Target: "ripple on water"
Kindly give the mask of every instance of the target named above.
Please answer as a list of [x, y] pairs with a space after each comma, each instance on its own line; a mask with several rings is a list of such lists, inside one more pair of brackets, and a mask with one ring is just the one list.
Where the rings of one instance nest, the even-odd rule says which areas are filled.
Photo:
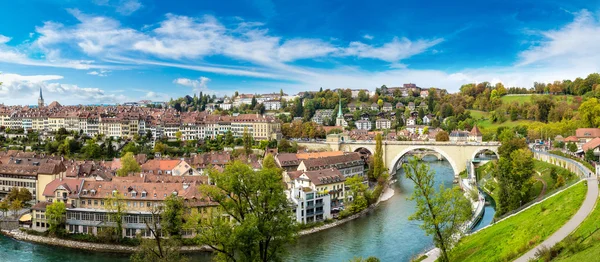
[[[366, 257], [371, 256], [377, 256], [383, 261], [407, 261], [414, 256], [426, 250], [432, 246], [432, 239], [419, 228], [419, 223], [415, 221], [409, 221], [408, 217], [415, 211], [415, 203], [406, 199], [412, 194], [414, 184], [399, 175], [397, 184], [392, 185], [395, 193], [390, 199], [382, 203], [371, 213], [365, 216], [334, 228], [319, 232], [303, 237], [290, 247], [289, 251], [288, 260], [293, 261], [347, 261], [356, 256]], [[434, 161], [429, 163], [432, 170], [436, 172], [436, 189], [441, 184], [447, 187], [452, 186], [452, 182], [454, 173], [447, 161]]]

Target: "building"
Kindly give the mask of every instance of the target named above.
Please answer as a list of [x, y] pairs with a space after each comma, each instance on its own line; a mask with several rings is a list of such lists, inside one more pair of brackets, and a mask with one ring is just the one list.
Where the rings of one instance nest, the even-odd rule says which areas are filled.
[[333, 168], [337, 170], [346, 177], [351, 177], [356, 175], [360, 176], [364, 176], [364, 167], [365, 163], [358, 153], [352, 152], [354, 153], [347, 153], [342, 155], [338, 155], [314, 158], [310, 158], [301, 160], [297, 170], [307, 171], [311, 171], [327, 169], [331, 169]]
[[360, 92], [363, 91], [368, 95], [369, 94], [369, 90], [367, 89], [353, 89], [352, 88], [351, 93], [352, 98], [358, 98]]
[[[197, 187], [207, 183], [206, 176], [182, 178], [169, 176], [151, 176], [116, 178], [111, 181], [77, 180], [62, 180], [49, 184], [48, 189], [44, 189], [44, 195], [47, 195], [46, 201], [36, 204], [32, 209], [34, 229], [43, 231], [47, 226], [44, 215], [46, 207], [55, 201], [61, 201], [67, 203], [66, 218], [66, 230], [70, 233], [92, 234], [96, 235], [107, 227], [116, 227], [116, 223], [109, 220], [112, 207], [107, 204], [106, 200], [117, 195], [121, 196], [120, 204], [126, 207], [126, 213], [123, 217], [123, 237], [135, 237], [139, 235], [143, 237], [150, 237], [150, 233], [146, 229], [146, 225], [144, 221], [152, 215], [152, 211], [158, 206], [169, 196], [173, 195], [183, 199], [186, 212], [195, 209], [201, 214], [210, 214], [217, 204], [201, 194]], [[182, 236], [189, 237], [194, 236], [186, 231]]]
[[200, 175], [200, 173], [184, 160], [157, 159], [152, 159], [141, 165], [142, 172], [152, 174], [162, 175], [183, 176], [187, 176]]
[[342, 112], [341, 97], [339, 100], [338, 111], [338, 113], [336, 119], [336, 126], [343, 127], [347, 127], [348, 125], [346, 121]]
[[[306, 223], [317, 222], [332, 218], [331, 211], [331, 198], [330, 194], [316, 191], [309, 187], [299, 187], [290, 189], [289, 199], [293, 204], [292, 210], [294, 210], [296, 221], [300, 223]], [[302, 178], [298, 178], [299, 181]]]
[[320, 125], [324, 125], [324, 123], [327, 124], [332, 119], [333, 115], [333, 109], [318, 109], [320, 110], [316, 110], [314, 115], [312, 118], [312, 122], [314, 122]]
[[468, 142], [476, 142], [481, 143], [482, 141], [482, 134], [476, 125], [474, 125], [474, 126], [470, 132], [469, 131]]
[[263, 103], [263, 106], [264, 104], [266, 110], [280, 110], [281, 108], [281, 102], [278, 100], [268, 100]]
[[60, 176], [64, 176], [66, 169], [64, 165], [59, 161], [57, 161], [32, 157], [22, 157], [17, 155], [3, 158], [0, 163], [0, 195], [6, 195], [13, 187], [24, 188], [28, 189], [32, 193], [34, 200], [38, 200], [45, 186], [53, 180]]
[[44, 101], [42, 93], [42, 90], [40, 86], [39, 93], [38, 104], [38, 108], [40, 108], [44, 107]]
[[360, 130], [370, 130], [372, 129], [372, 125], [371, 121], [362, 119], [364, 120], [359, 120], [355, 122], [356, 128]]
[[[324, 207], [323, 209], [315, 207], [314, 215], [317, 215], [318, 211], [322, 211], [325, 214], [330, 212], [325, 205], [327, 201], [327, 194], [330, 198], [330, 204], [329, 209], [337, 209], [343, 204], [346, 197], [346, 188], [345, 183], [346, 177], [341, 174], [341, 172], [333, 168], [328, 169], [311, 171], [303, 171], [288, 172], [289, 177], [293, 180], [291, 191], [293, 193], [292, 198], [300, 197], [311, 193], [315, 193], [313, 197], [323, 199], [322, 203]], [[305, 210], [304, 214], [311, 214], [310, 207], [311, 206], [304, 204], [304, 209], [300, 203], [300, 207], [295, 210], [300, 211], [307, 208], [310, 210]], [[327, 218], [327, 216], [323, 216], [318, 220]], [[303, 198], [306, 199], [311, 197], [309, 196]], [[306, 222], [313, 222], [307, 219]], [[301, 202], [296, 200], [292, 202]]]
[[426, 114], [428, 115], [423, 116], [422, 122], [423, 120], [423, 124], [427, 125], [431, 124], [431, 123], [435, 118], [435, 116], [431, 114]]
[[429, 95], [429, 90], [427, 89], [422, 89], [420, 92], [420, 97], [423, 98], [427, 98]]
[[381, 118], [376, 120], [376, 129], [390, 129], [391, 127], [391, 121], [389, 119], [385, 119]]
[[578, 128], [576, 131], [576, 135], [575, 135], [578, 139], [580, 144], [581, 143], [585, 143], [590, 141], [595, 138], [600, 137], [600, 128]]
[[467, 131], [463, 131], [455, 130], [450, 133], [449, 138], [450, 142], [456, 143], [461, 142], [467, 142], [470, 134], [471, 133]]
[[417, 121], [415, 117], [409, 117], [406, 121], [406, 125], [409, 126], [413, 126], [417, 124]]
[[382, 107], [382, 111], [387, 112], [389, 112], [393, 110], [393, 107], [391, 103], [387, 102], [385, 102]]

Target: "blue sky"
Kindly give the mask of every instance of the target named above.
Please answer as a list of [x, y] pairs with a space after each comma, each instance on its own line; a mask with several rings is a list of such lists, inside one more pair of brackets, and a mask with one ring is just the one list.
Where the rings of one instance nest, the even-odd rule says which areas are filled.
[[306, 1], [244, 0], [235, 1], [65, 0], [26, 0], [4, 2], [0, 19], [0, 79], [0, 104], [35, 104], [37, 91], [41, 86], [48, 101], [57, 100], [64, 104], [112, 103], [147, 99], [161, 101], [200, 91], [222, 95], [232, 94], [236, 90], [243, 93], [258, 93], [283, 90], [288, 93], [323, 88], [374, 88], [381, 85], [396, 86], [412, 81], [422, 87], [438, 87], [456, 91], [462, 84], [481, 81], [502, 82], [506, 85], [530, 87], [534, 81], [546, 82], [586, 75], [600, 70], [600, 1], [354, 1], [350, 0]]

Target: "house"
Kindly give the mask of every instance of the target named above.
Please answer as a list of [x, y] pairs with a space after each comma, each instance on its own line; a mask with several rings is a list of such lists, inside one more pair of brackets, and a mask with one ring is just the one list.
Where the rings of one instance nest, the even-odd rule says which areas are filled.
[[341, 155], [337, 155], [324, 157], [303, 159], [298, 166], [298, 170], [309, 171], [321, 170], [325, 169], [329, 169], [333, 168], [337, 170], [346, 177], [351, 177], [356, 175], [360, 176], [364, 176], [364, 160], [361, 158], [359, 153], [352, 152]]
[[594, 155], [599, 156], [600, 154], [600, 137], [596, 137], [583, 145], [582, 148], [583, 152], [587, 152], [589, 150], [593, 150], [594, 154]]
[[389, 112], [393, 110], [393, 107], [391, 103], [387, 102], [386, 102], [383, 104], [382, 111], [387, 112]]
[[356, 128], [360, 130], [370, 130], [372, 129], [372, 125], [371, 121], [362, 119], [364, 120], [359, 120], [355, 122]]
[[293, 209], [295, 212], [297, 222], [306, 223], [321, 221], [331, 217], [331, 210], [339, 208], [343, 203], [346, 195], [345, 188], [345, 178], [337, 169], [328, 169], [312, 171], [302, 171], [288, 172], [289, 179], [293, 179], [292, 187], [290, 190], [289, 198], [294, 205]]
[[334, 111], [333, 109], [319, 109], [321, 110], [316, 110], [314, 115], [312, 119], [312, 121], [320, 125], [322, 125], [325, 123], [327, 123], [332, 119]]
[[264, 107], [265, 105], [265, 110], [280, 110], [281, 108], [281, 102], [278, 100], [268, 100], [263, 103]]
[[425, 98], [429, 96], [429, 90], [427, 89], [422, 89], [420, 92], [420, 97]]
[[422, 117], [424, 118], [422, 119], [423, 123], [424, 124], [428, 125], [432, 123], [431, 122], [435, 117], [435, 116], [431, 114], [428, 114]]
[[407, 125], [405, 129], [412, 135], [422, 135], [424, 132], [426, 126], [422, 125]]
[[296, 171], [300, 162], [300, 161], [296, 155], [297, 154], [291, 153], [279, 153], [275, 156], [275, 160], [279, 167], [283, 169], [285, 171]]
[[404, 109], [404, 104], [402, 102], [398, 102], [396, 105], [396, 109]]
[[453, 143], [462, 142], [467, 142], [469, 137], [470, 132], [464, 131], [454, 130], [456, 131], [452, 131], [449, 136], [450, 142], [455, 142]]
[[192, 167], [192, 166], [182, 159], [181, 160], [159, 159], [153, 159], [141, 165], [142, 172], [146, 173], [162, 175], [171, 175], [175, 176], [190, 175], [200, 175], [200, 173]]
[[600, 137], [600, 128], [578, 128], [576, 131], [576, 135], [575, 135], [578, 139], [580, 144], [581, 143], [585, 143], [591, 141], [593, 138]]
[[423, 101], [419, 104], [419, 108], [426, 109], [428, 108], [428, 105]]
[[75, 199], [83, 185], [84, 179], [78, 178], [67, 178], [61, 179], [56, 179], [47, 184], [43, 190], [42, 197], [38, 198], [39, 203], [38, 203], [31, 208], [32, 214], [32, 229], [41, 232], [48, 230], [49, 226], [45, 216], [45, 211], [46, 207], [54, 202], [64, 202], [67, 207], [70, 208], [74, 207], [76, 203]]
[[207, 169], [211, 167], [215, 167], [224, 168], [226, 164], [230, 162], [233, 159], [230, 153], [226, 151], [219, 151], [217, 152], [213, 152], [198, 154], [192, 157], [190, 161], [192, 165], [199, 174], [203, 175]]
[[385, 119], [381, 118], [383, 119], [377, 119], [376, 122], [376, 129], [390, 129], [391, 127], [391, 121], [389, 119]]
[[468, 142], [476, 142], [481, 143], [482, 141], [482, 134], [478, 128], [477, 125], [474, 125], [474, 126], [470, 132], [469, 131]]
[[357, 110], [357, 108], [356, 104], [352, 103], [350, 103], [349, 105], [348, 103], [348, 108], [350, 112], [353, 112]]
[[409, 102], [408, 105], [409, 110], [415, 110], [415, 106], [414, 102]]
[[370, 110], [378, 111], [379, 109], [379, 107], [377, 103], [372, 103], [370, 107]]
[[360, 92], [360, 91], [364, 91], [367, 95], [369, 94], [369, 90], [367, 89], [352, 89], [351, 92], [351, 97], [354, 98], [358, 98], [358, 96]]
[[416, 118], [411, 116], [412, 117], [409, 117], [406, 121], [406, 125], [409, 126], [413, 126], [417, 124], [417, 122]]

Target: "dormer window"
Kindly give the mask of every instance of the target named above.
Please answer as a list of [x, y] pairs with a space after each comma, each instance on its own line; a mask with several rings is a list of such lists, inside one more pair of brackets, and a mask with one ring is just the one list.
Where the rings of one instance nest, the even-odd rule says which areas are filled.
[[82, 192], [83, 195], [87, 195], [88, 190], [86, 189], [85, 188]]
[[147, 191], [146, 193], [145, 191], [141, 193], [141, 197], [144, 198], [147, 196]]
[[117, 190], [113, 190], [112, 192], [112, 196], [116, 196], [116, 195], [118, 191]]
[[136, 197], [137, 196], [137, 192], [133, 191], [131, 194], [132, 197]]
[[157, 196], [157, 194], [155, 192], [154, 195], [155, 199]]
[[93, 189], [90, 191], [92, 196], [94, 196], [96, 194], [96, 190]]

